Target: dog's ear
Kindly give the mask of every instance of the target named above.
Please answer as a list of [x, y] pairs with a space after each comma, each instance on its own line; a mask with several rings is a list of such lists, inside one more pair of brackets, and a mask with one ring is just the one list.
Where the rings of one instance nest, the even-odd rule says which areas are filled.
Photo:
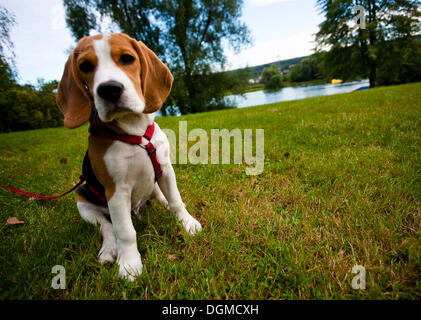
[[144, 113], [152, 113], [160, 109], [162, 105], [170, 93], [173, 81], [173, 77], [167, 66], [157, 57], [155, 53], [151, 50], [141, 41], [136, 41], [137, 46], [136, 47], [141, 63], [141, 87], [145, 100], [145, 108]]
[[59, 82], [57, 95], [56, 97], [56, 101], [64, 116], [64, 126], [70, 129], [76, 128], [87, 122], [90, 117], [92, 109], [91, 100], [89, 95], [85, 88], [81, 79], [79, 78], [75, 61], [74, 52], [72, 52], [67, 60], [61, 81]]

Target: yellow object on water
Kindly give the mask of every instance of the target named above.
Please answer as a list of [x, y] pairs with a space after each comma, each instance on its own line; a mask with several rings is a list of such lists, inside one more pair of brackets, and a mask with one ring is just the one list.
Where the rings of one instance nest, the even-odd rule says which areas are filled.
[[343, 82], [343, 80], [341, 79], [332, 79], [331, 82], [331, 84], [339, 84]]

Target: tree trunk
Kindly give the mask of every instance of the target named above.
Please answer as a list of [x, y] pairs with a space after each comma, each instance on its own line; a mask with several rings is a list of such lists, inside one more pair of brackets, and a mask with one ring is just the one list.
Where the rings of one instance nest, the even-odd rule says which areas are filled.
[[[369, 4], [369, 24], [368, 28], [369, 36], [369, 48], [376, 48], [377, 43], [376, 39], [377, 35], [377, 13], [376, 2], [375, 0], [371, 0]], [[369, 65], [370, 71], [369, 69], [369, 74], [370, 88], [375, 87], [376, 81], [377, 69], [376, 58], [373, 58], [372, 53], [368, 52]]]
[[164, 106], [160, 109], [161, 111], [162, 117], [163, 117], [167, 116], [166, 107], [164, 103]]
[[370, 71], [369, 78], [370, 88], [374, 88], [376, 84], [376, 74], [377, 76], [376, 69], [376, 64], [373, 60], [370, 66]]

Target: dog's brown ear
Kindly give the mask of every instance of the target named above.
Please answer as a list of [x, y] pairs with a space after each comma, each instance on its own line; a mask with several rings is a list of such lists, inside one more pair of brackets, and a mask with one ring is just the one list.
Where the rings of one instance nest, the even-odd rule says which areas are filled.
[[152, 113], [160, 109], [168, 96], [171, 90], [173, 80], [173, 76], [167, 66], [157, 57], [155, 53], [151, 50], [141, 41], [137, 41], [137, 49], [141, 63], [141, 86], [145, 101], [145, 108], [144, 113]]
[[70, 129], [77, 128], [89, 120], [92, 109], [91, 100], [87, 92], [81, 79], [77, 75], [74, 52], [72, 52], [67, 60], [61, 81], [59, 82], [57, 95], [56, 97], [56, 101], [64, 116], [64, 126]]

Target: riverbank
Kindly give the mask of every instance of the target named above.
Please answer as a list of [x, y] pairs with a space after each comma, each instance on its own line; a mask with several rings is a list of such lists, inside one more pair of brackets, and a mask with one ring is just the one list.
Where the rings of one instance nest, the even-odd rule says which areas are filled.
[[[274, 92], [282, 90], [283, 88], [290, 87], [311, 86], [324, 84], [328, 84], [329, 83], [324, 80], [310, 80], [312, 81], [298, 82], [294, 83], [288, 82], [284, 83], [282, 88], [275, 90], [269, 92]], [[259, 91], [263, 91], [264, 89], [264, 85], [262, 84], [257, 84], [251, 86], [242, 92], [238, 92], [234, 93], [230, 91], [225, 92], [225, 96], [234, 95], [239, 95], [247, 93]]]
[[325, 84], [309, 86], [286, 87], [281, 90], [273, 92], [265, 91], [262, 90], [246, 93], [242, 95], [233, 95], [225, 97], [228, 103], [236, 105], [239, 108], [243, 108], [257, 105], [261, 105], [285, 101], [299, 100], [302, 99], [320, 96], [344, 93], [353, 91], [368, 84], [368, 80], [362, 80], [364, 81], [349, 82], [338, 84]]

